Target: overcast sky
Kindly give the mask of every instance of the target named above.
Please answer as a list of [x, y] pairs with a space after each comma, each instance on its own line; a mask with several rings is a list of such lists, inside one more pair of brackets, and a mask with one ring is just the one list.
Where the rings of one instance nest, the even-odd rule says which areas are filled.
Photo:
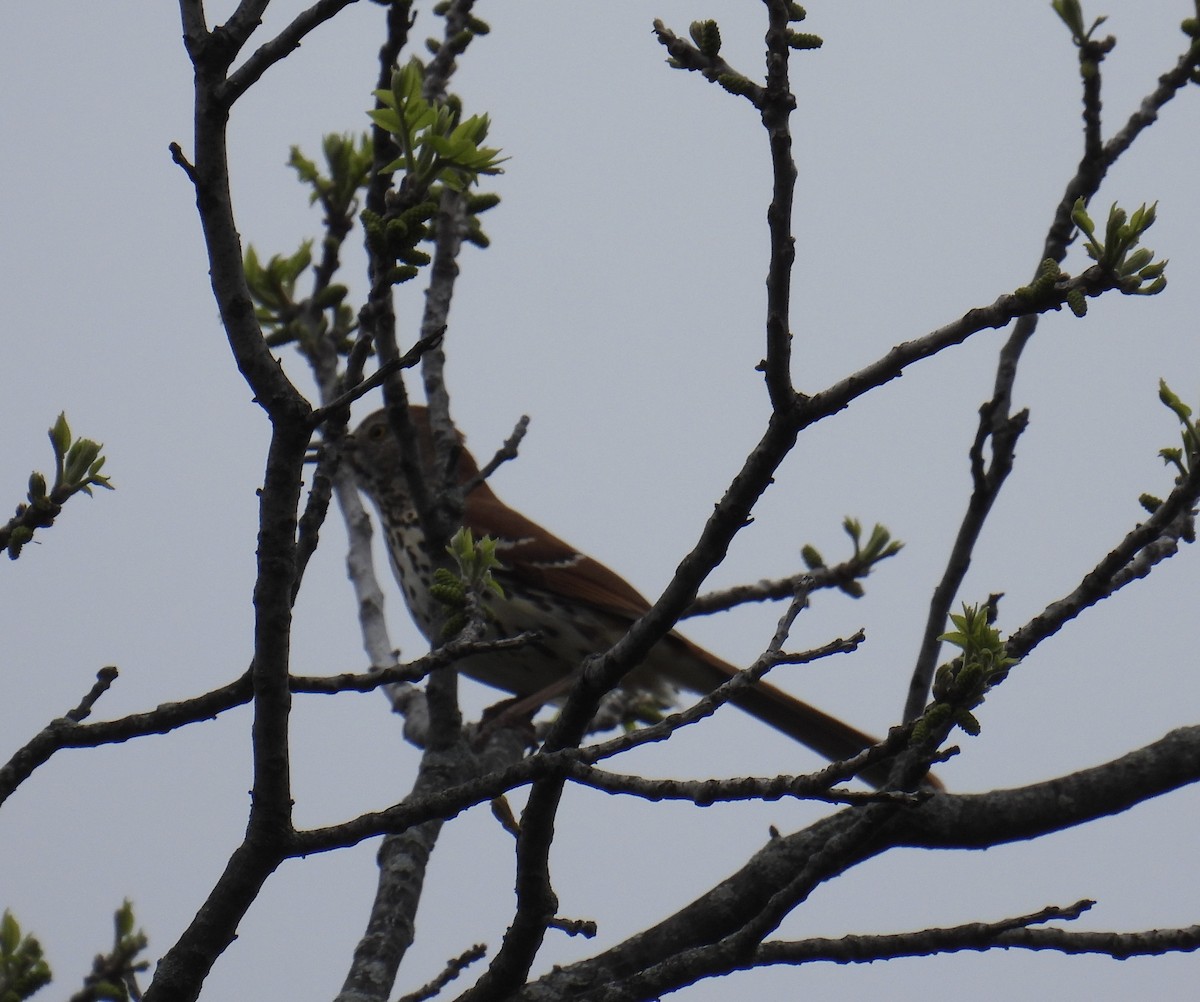
[[[0, 499], [21, 501], [30, 469], [52, 467], [45, 430], [64, 409], [77, 433], [104, 441], [116, 493], [78, 500], [2, 575], [0, 759], [78, 702], [103, 664], [122, 671], [97, 713], [112, 717], [215, 688], [245, 670], [250, 654], [256, 503], [269, 427], [231, 361], [211, 295], [191, 188], [166, 151], [173, 140], [190, 152], [190, 76], [175, 5], [42, 2], [11, 6], [0, 42], [0, 209], [6, 318]], [[757, 77], [764, 20], [761, 4], [521, 2], [477, 5], [494, 30], [463, 57], [457, 87], [469, 111], [492, 114], [492, 141], [513, 159], [493, 186], [504, 202], [484, 219], [493, 248], [465, 251], [448, 340], [455, 413], [475, 452], [489, 455], [524, 412], [534, 419], [520, 457], [493, 481], [504, 498], [656, 595], [686, 551], [766, 419], [760, 375], [769, 176], [765, 137], [749, 105], [666, 65], [649, 27], [658, 16], [682, 34], [693, 17], [719, 16], [729, 62]], [[794, 285], [797, 385], [812, 391], [1029, 280], [1054, 207], [1081, 153], [1075, 50], [1047, 2], [814, 3], [806, 26], [826, 47], [794, 57], [798, 253]], [[1005, 592], [999, 626], [1008, 633], [1066, 591], [1139, 520], [1138, 493], [1171, 487], [1156, 450], [1177, 443], [1177, 423], [1155, 398], [1160, 376], [1193, 404], [1200, 400], [1200, 204], [1195, 195], [1200, 93], [1184, 92], [1116, 169], [1094, 205], [1160, 203], [1147, 244], [1171, 261], [1163, 296], [1093, 301], [1089, 317], [1047, 316], [1027, 353], [1015, 400], [1032, 411], [1015, 470], [976, 553], [963, 598]], [[801, 544], [812, 541], [832, 559], [848, 554], [841, 518], [884, 522], [908, 547], [870, 579], [864, 601], [823, 593], [796, 626], [797, 649], [867, 628], [860, 654], [780, 677], [781, 684], [866, 729], [882, 732], [899, 717], [927, 606], [970, 489], [966, 455], [1003, 335], [992, 331], [929, 361], [804, 435], [712, 586], [794, 572]], [[54, 756], [0, 810], [0, 902], [43, 940], [63, 998], [110, 938], [110, 913], [129, 896], [157, 959], [189, 921], [243, 832], [250, 779], [247, 710], [161, 738]], [[1099, 905], [1074, 928], [1133, 930], [1195, 923], [1197, 791], [1188, 790], [1079, 831], [983, 853], [890, 853], [823, 887], [781, 929], [786, 938], [989, 921], [1094, 897]], [[982, 731], [940, 775], [957, 792], [1020, 785], [1105, 761], [1197, 719], [1196, 606], [1200, 553], [1189, 549], [1040, 648], [981, 708]], [[601, 923], [594, 944], [549, 936], [542, 968], [620, 941], [728, 874], [777, 827], [791, 832], [822, 813], [813, 806], [664, 807], [569, 791], [552, 862], [563, 914]], [[312, 37], [235, 107], [231, 151], [238, 229], [263, 257], [292, 251], [320, 222], [285, 163], [293, 142], [315, 157], [323, 133], [365, 129], [382, 8], [361, 2]], [[973, 999], [1182, 997], [1195, 983], [1197, 960], [1180, 956], [1124, 962], [1015, 952], [760, 972], [683, 991], [688, 1002], [736, 997], [929, 998], [929, 984], [970, 985]], [[339, 988], [374, 889], [373, 844], [281, 867], [206, 984], [204, 998], [330, 998]], [[392, 804], [408, 790], [418, 759], [379, 695], [298, 698], [293, 759], [298, 824], [325, 825]], [[429, 875], [418, 940], [396, 991], [412, 990], [475, 941], [497, 946], [511, 912], [511, 842], [482, 807], [448, 825]], [[1113, 0], [1100, 9], [1120, 42], [1104, 68], [1107, 137], [1182, 52], [1187, 0]], [[625, 763], [650, 775], [768, 774], [813, 768], [817, 761], [735, 711]], [[314, 674], [364, 669], [339, 529], [331, 522], [297, 607], [294, 670]], [[765, 646], [780, 609], [759, 607], [688, 625], [688, 634], [744, 665]], [[398, 297], [402, 338], [412, 340], [422, 301], [416, 286]], [[393, 636], [408, 657], [424, 649], [393, 598]], [[276, 32], [303, 4], [275, 0], [263, 31]], [[497, 698], [472, 682], [463, 697], [473, 712]], [[284, 355], [286, 371], [307, 385], [299, 359]], [[422, 8], [416, 38], [440, 24]]]

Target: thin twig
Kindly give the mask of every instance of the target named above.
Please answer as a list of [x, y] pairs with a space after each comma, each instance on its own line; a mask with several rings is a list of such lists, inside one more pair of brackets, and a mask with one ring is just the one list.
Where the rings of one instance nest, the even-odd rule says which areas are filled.
[[114, 666], [106, 666], [98, 671], [97, 680], [89, 692], [81, 701], [79, 705], [65, 714], [66, 718], [77, 723], [81, 722], [89, 716], [94, 705], [99, 699], [111, 686], [118, 676], [118, 669]]
[[[1014, 945], [1011, 933], [1032, 931], [1028, 927], [1050, 921], [1073, 921], [1094, 907], [1095, 901], [1083, 899], [1068, 907], [1049, 906], [1029, 915], [1012, 917], [992, 922], [975, 922], [947, 928], [933, 928], [898, 934], [876, 935], [851, 935], [836, 939], [815, 938], [796, 942], [773, 941], [762, 943], [748, 966], [821, 962], [860, 963], [903, 957], [925, 956], [968, 950], [985, 950]], [[1045, 930], [1056, 934], [1064, 930]]]
[[463, 487], [464, 496], [470, 495], [479, 485], [483, 483], [502, 465], [506, 462], [514, 460], [518, 457], [518, 447], [527, 432], [530, 419], [527, 415], [522, 415], [514, 428], [513, 432], [489, 462], [473, 477]]
[[344, 408], [386, 382], [393, 374], [405, 369], [413, 367], [421, 361], [427, 353], [438, 348], [445, 333], [444, 325], [440, 330], [420, 339], [403, 355], [383, 364], [373, 373], [323, 406], [314, 410], [310, 416], [314, 428], [328, 420], [332, 412]]
[[269, 68], [282, 60], [299, 47], [306, 36], [358, 0], [319, 0], [310, 7], [298, 14], [277, 36], [260, 46], [243, 64], [238, 70], [230, 74], [223, 89], [222, 96], [228, 106], [232, 106]]
[[[971, 455], [972, 473], [975, 486], [944, 572], [932, 596], [922, 640], [910, 683], [903, 719], [910, 720], [920, 715], [925, 705], [946, 620], [960, 588], [981, 530], [1012, 466], [1016, 442], [1027, 422], [1027, 410], [1009, 416], [1013, 389], [1022, 352], [1036, 330], [1039, 316], [1033, 314], [1020, 318], [999, 356], [993, 399], [981, 408], [979, 431]], [[1080, 52], [1081, 66], [1091, 56], [1093, 69], [1081, 71], [1084, 98], [1085, 148], [1081, 162], [1055, 209], [1039, 261], [1049, 258], [1061, 263], [1076, 232], [1070, 213], [1079, 197], [1087, 201], [1094, 195], [1111, 167], [1143, 129], [1157, 117], [1157, 110], [1186, 84], [1200, 48], [1193, 44], [1172, 71], [1160, 78], [1160, 84], [1118, 134], [1106, 144], [1100, 146], [1100, 61], [1104, 54]], [[991, 440], [992, 462], [985, 474], [981, 458], [984, 440]]]
[[440, 974], [425, 985], [413, 992], [399, 997], [398, 1002], [423, 1002], [436, 996], [451, 982], [456, 979], [472, 964], [486, 956], [487, 948], [485, 944], [476, 944], [458, 956], [449, 960]]

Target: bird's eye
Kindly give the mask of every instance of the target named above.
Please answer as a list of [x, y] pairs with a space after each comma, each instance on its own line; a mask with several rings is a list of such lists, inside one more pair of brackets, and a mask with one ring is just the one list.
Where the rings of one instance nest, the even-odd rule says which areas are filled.
[[375, 425], [368, 431], [368, 436], [371, 440], [376, 441], [380, 440], [386, 433], [386, 428], [381, 425]]

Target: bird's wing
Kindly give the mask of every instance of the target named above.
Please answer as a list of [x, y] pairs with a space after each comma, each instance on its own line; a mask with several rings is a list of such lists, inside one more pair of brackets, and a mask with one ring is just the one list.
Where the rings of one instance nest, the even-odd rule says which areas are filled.
[[466, 522], [477, 535], [487, 535], [497, 539], [497, 555], [506, 569], [496, 575], [502, 581], [509, 578], [529, 587], [553, 594], [565, 595], [630, 621], [639, 617], [649, 608], [649, 602], [620, 575], [586, 555], [503, 503], [485, 485], [472, 493], [466, 503]]

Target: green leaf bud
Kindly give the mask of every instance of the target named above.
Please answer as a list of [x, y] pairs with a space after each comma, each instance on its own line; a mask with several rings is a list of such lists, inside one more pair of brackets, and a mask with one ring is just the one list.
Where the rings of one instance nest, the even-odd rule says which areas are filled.
[[823, 46], [823, 39], [815, 34], [804, 33], [800, 33], [789, 30], [787, 32], [787, 44], [792, 48], [798, 50], [806, 50], [817, 49]]
[[942, 700], [948, 699], [954, 682], [954, 669], [951, 663], [944, 663], [937, 668], [931, 690], [935, 699]]
[[1128, 255], [1121, 265], [1120, 270], [1122, 274], [1132, 274], [1140, 271], [1151, 263], [1153, 259], [1153, 251], [1143, 247]]
[[809, 570], [815, 570], [823, 568], [826, 566], [822, 556], [816, 548], [809, 544], [805, 544], [801, 550], [801, 556], [805, 564]]
[[934, 733], [942, 727], [949, 718], [952, 712], [951, 707], [943, 702], [937, 702], [928, 708], [923, 716], [915, 724], [910, 741], [912, 745], [917, 746], [922, 744], [932, 738]]
[[451, 582], [443, 582], [435, 583], [430, 586], [430, 593], [438, 602], [448, 606], [462, 606], [465, 596], [464, 585], [458, 580]]
[[1079, 197], [1074, 204], [1071, 215], [1072, 222], [1090, 238], [1094, 236], [1094, 223], [1088, 214], [1086, 208], [1083, 198]]
[[399, 260], [407, 264], [420, 267], [427, 265], [431, 262], [431, 257], [428, 253], [412, 248], [408, 248], [399, 252], [397, 256]]
[[469, 214], [477, 215], [487, 211], [499, 204], [501, 199], [499, 195], [494, 193], [479, 193], [468, 196], [466, 208]]
[[419, 269], [409, 265], [395, 266], [388, 271], [388, 280], [393, 285], [398, 285], [411, 280], [419, 274]]
[[331, 284], [322, 290], [314, 299], [314, 305], [322, 309], [333, 307], [339, 304], [345, 297], [348, 293], [347, 287], [340, 284]]
[[1144, 493], [1139, 496], [1139, 502], [1144, 509], [1150, 514], [1154, 514], [1163, 503], [1162, 499], [1156, 497], [1147, 493]]
[[30, 474], [29, 483], [28, 497], [31, 502], [47, 496], [47, 487], [44, 475], [36, 471]]
[[980, 662], [974, 661], [964, 662], [955, 679], [955, 687], [958, 695], [969, 698], [975, 693], [981, 690], [985, 675], [985, 668]]
[[748, 78], [736, 73], [725, 73], [718, 76], [717, 82], [724, 90], [736, 96], [753, 97], [755, 86]]
[[50, 439], [56, 456], [64, 456], [71, 445], [71, 433], [64, 412], [60, 412], [60, 414], [49, 432]]
[[447, 618], [442, 628], [442, 639], [451, 639], [459, 633], [465, 628], [467, 621], [466, 617], [461, 613], [454, 613]]

